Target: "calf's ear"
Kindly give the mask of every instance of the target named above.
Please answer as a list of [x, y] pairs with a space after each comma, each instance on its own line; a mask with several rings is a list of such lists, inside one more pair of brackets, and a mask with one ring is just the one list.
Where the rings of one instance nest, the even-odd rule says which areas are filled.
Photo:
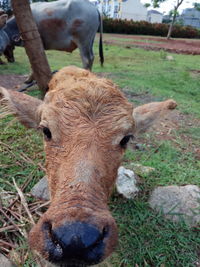
[[27, 127], [32, 128], [37, 128], [39, 124], [40, 120], [39, 113], [39, 107], [43, 102], [43, 101], [25, 94], [14, 91], [8, 90], [2, 87], [0, 87], [0, 103], [1, 109], [3, 112], [3, 116], [8, 114], [12, 114], [17, 117], [20, 122]]
[[150, 127], [154, 124], [154, 122], [158, 120], [164, 116], [170, 111], [176, 108], [177, 105], [175, 101], [171, 99], [170, 99], [162, 102], [154, 102], [140, 106], [136, 107], [133, 111], [133, 117], [135, 122], [136, 128], [135, 130], [137, 134], [138, 133], [144, 132]]
[[6, 14], [2, 14], [0, 17], [0, 29], [5, 26], [8, 18], [8, 15]]

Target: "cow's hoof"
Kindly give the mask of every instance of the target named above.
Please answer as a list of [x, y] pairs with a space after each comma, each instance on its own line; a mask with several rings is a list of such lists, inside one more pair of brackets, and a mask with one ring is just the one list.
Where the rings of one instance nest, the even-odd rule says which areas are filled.
[[24, 82], [24, 84], [29, 84], [33, 83], [34, 80], [32, 79], [27, 78]]

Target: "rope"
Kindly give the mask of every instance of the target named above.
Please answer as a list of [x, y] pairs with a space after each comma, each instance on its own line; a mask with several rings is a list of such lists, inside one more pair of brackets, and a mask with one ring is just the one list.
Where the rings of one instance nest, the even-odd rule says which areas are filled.
[[24, 41], [31, 41], [37, 39], [39, 39], [41, 37], [39, 36], [36, 37], [31, 39], [25, 39], [22, 37], [21, 39]]
[[[40, 35], [37, 28], [36, 28], [26, 31], [22, 31], [24, 32], [20, 31], [21, 39], [24, 41], [31, 41], [37, 39], [41, 38], [40, 37]], [[36, 36], [35, 37], [30, 39], [31, 38], [24, 38], [23, 35], [29, 33], [33, 33], [36, 32]]]
[[22, 31], [24, 32], [20, 31], [20, 34], [26, 33], [34, 31], [38, 31], [38, 29], [36, 28], [26, 31]]

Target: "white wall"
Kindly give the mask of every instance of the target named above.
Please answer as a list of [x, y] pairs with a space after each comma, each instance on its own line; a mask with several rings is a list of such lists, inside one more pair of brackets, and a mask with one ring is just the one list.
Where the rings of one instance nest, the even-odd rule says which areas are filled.
[[141, 4], [140, 0], [128, 0], [126, 1], [121, 3], [121, 13], [120, 18], [124, 19], [128, 19], [128, 20], [132, 19], [136, 21], [147, 20], [147, 8], [142, 5], [144, 4]]
[[153, 23], [162, 23], [163, 15], [161, 14], [150, 13], [149, 15], [148, 13], [148, 20], [147, 18], [148, 22]]
[[[123, 0], [123, 3], [122, 0], [89, 0], [92, 2], [96, 5], [98, 6], [99, 11], [104, 13], [105, 14], [109, 17], [114, 18], [118, 18], [131, 20], [132, 19], [136, 21], [147, 20], [147, 8], [142, 5], [144, 4], [141, 4], [140, 0]], [[120, 11], [118, 13], [114, 12], [115, 8]], [[120, 5], [120, 10], [119, 8]]]

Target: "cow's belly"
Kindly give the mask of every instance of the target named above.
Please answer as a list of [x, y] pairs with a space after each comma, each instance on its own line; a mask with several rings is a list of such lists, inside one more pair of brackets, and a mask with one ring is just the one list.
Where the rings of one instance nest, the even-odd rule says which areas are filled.
[[74, 51], [77, 47], [76, 43], [75, 42], [71, 40], [71, 42], [66, 44], [59, 44], [61, 45], [55, 44], [56, 45], [52, 44], [50, 45], [45, 47], [45, 50], [56, 50], [70, 52], [70, 53]]
[[43, 41], [44, 46], [45, 50], [58, 50], [62, 51], [71, 52], [77, 48], [77, 46], [75, 42], [70, 38], [60, 41], [62, 40], [57, 41], [48, 39], [50, 38], [49, 37], [48, 35], [47, 38], [44, 38]]
[[48, 19], [40, 21], [38, 27], [43, 43], [45, 49], [48, 50], [58, 50], [70, 52], [71, 52], [78, 47], [77, 46], [73, 39], [73, 35], [69, 33], [66, 21], [61, 19], [57, 19], [56, 18], [52, 19]]

